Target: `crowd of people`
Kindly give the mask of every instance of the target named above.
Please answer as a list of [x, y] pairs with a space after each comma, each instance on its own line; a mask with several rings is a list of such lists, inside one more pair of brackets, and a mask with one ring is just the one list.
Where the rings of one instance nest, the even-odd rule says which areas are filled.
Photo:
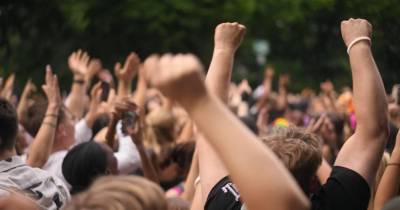
[[372, 27], [366, 19], [351, 19], [341, 22], [341, 34], [349, 56], [353, 84], [338, 91], [330, 80], [321, 83], [320, 90], [304, 89], [299, 93], [289, 92], [290, 74], [276, 75], [273, 66], [266, 66], [262, 84], [253, 89], [245, 78], [238, 84], [231, 81], [231, 77], [235, 54], [245, 35], [246, 27], [238, 23], [222, 23], [215, 28], [213, 56], [206, 75], [202, 64], [194, 54], [154, 54], [141, 61], [138, 55], [132, 52], [123, 63], [116, 63], [113, 73], [103, 67], [100, 60], [81, 50], [72, 53], [67, 60], [73, 80], [69, 93], [63, 97], [56, 74], [46, 65], [45, 82], [41, 87], [43, 95], [32, 81], [27, 82], [21, 96], [16, 96], [12, 89], [16, 75], [9, 75], [0, 89], [0, 209], [129, 210], [267, 210], [306, 210], [389, 210], [400, 209], [399, 191], [400, 181], [400, 135], [396, 135], [400, 122], [400, 111], [398, 86], [394, 87], [391, 96], [386, 92], [371, 50]]

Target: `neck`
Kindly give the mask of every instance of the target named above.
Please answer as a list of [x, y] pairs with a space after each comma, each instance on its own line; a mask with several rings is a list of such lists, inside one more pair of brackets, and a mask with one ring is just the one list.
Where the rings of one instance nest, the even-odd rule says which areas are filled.
[[10, 158], [11, 158], [11, 157], [16, 155], [15, 149], [10, 149], [12, 150], [5, 150], [0, 153], [0, 161], [3, 160]]

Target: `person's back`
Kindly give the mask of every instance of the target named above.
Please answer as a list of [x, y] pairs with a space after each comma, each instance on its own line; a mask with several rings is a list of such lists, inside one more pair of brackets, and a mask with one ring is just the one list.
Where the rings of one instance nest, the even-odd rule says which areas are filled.
[[44, 209], [62, 209], [69, 199], [69, 194], [67, 189], [58, 178], [52, 176], [48, 173], [40, 169], [27, 166], [22, 159], [15, 154], [15, 140], [18, 129], [16, 110], [7, 100], [0, 98], [0, 137], [1, 141], [0, 146], [0, 186], [1, 192], [0, 197], [6, 196], [8, 191], [19, 191], [35, 200], [38, 205], [39, 206]]
[[69, 193], [63, 183], [57, 178], [52, 176], [47, 172], [38, 168], [34, 168], [27, 166], [17, 155], [0, 161], [0, 189], [3, 191], [8, 191], [12, 189], [22, 190], [24, 194], [34, 199], [40, 207], [48, 209], [59, 209], [63, 207], [69, 199]]

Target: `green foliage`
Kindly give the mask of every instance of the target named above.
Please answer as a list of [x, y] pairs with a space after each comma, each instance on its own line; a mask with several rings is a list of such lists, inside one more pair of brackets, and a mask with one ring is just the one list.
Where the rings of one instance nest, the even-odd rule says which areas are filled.
[[3, 76], [13, 72], [17, 73], [17, 85], [19, 90], [29, 76], [37, 83], [43, 82], [44, 67], [47, 63], [51, 64], [61, 78], [63, 88], [67, 90], [71, 80], [71, 75], [67, 67], [67, 57], [74, 50], [81, 48], [102, 59], [104, 66], [112, 70], [115, 62], [122, 61], [130, 51], [135, 51], [143, 58], [154, 52], [193, 52], [198, 55], [207, 67], [211, 58], [214, 28], [219, 23], [225, 21], [236, 21], [245, 24], [248, 29], [245, 40], [237, 55], [236, 62], [235, 80], [247, 76], [253, 84], [260, 82], [263, 68], [256, 63], [255, 54], [252, 47], [255, 40], [263, 39], [269, 42], [271, 51], [267, 58], [269, 64], [275, 65], [277, 72], [289, 72], [292, 76], [292, 89], [297, 90], [307, 86], [316, 88], [322, 80], [329, 78], [339, 85], [351, 85], [346, 52], [340, 36], [340, 21], [352, 17], [367, 18], [374, 26], [373, 48], [387, 88], [400, 79], [396, 71], [400, 66], [397, 58], [400, 53], [400, 41], [397, 37], [400, 32], [400, 8], [395, 0], [372, 0], [367, 2], [363, 0], [198, 0], [191, 1], [183, 0], [63, 0], [19, 0], [0, 3], [0, 72]]

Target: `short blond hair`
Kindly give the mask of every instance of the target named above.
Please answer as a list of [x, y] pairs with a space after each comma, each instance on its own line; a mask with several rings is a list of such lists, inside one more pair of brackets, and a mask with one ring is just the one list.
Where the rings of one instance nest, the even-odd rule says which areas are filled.
[[108, 176], [97, 179], [87, 191], [77, 195], [67, 207], [66, 210], [134, 210], [167, 210], [167, 206], [166, 199], [162, 190], [158, 185], [143, 178], [135, 176]]
[[273, 129], [270, 135], [261, 138], [263, 143], [269, 147], [274, 152], [296, 179], [298, 183], [306, 193], [311, 193], [309, 188], [312, 181], [316, 177], [316, 172], [322, 161], [322, 155], [319, 140], [317, 136], [302, 129], [294, 127], [282, 128], [282, 127]]

